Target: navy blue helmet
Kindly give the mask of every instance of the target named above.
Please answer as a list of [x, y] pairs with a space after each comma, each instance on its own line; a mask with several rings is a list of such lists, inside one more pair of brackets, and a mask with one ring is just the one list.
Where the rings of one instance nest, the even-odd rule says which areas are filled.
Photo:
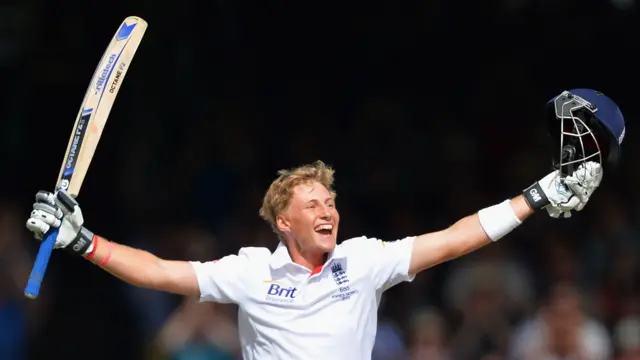
[[563, 175], [571, 174], [582, 163], [589, 161], [596, 161], [604, 167], [615, 167], [619, 162], [621, 154], [621, 144], [625, 135], [625, 122], [622, 113], [617, 105], [609, 97], [598, 91], [590, 89], [574, 89], [563, 92], [549, 101], [547, 105], [549, 130], [557, 150], [553, 157], [553, 164], [556, 169], [560, 169]]

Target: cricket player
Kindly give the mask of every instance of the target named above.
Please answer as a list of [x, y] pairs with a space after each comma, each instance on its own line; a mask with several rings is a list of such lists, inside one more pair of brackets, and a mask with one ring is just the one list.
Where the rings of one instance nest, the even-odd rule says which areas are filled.
[[[376, 334], [378, 304], [384, 291], [403, 281], [411, 281], [420, 272], [500, 240], [537, 211], [543, 210], [555, 218], [563, 218], [583, 209], [599, 185], [603, 175], [602, 163], [618, 155], [624, 124], [620, 111], [610, 99], [593, 90], [577, 89], [562, 94], [550, 101], [552, 130], [562, 129], [558, 137], [561, 145], [555, 169], [516, 196], [480, 210], [439, 231], [388, 241], [362, 236], [337, 243], [340, 221], [333, 184], [335, 171], [320, 161], [281, 172], [265, 193], [260, 213], [277, 234], [279, 244], [273, 253], [268, 248], [246, 247], [233, 254], [208, 262], [171, 261], [106, 239], [86, 229], [79, 203], [69, 208], [57, 199], [61, 192], [38, 192], [26, 227], [41, 240], [51, 228], [59, 228], [56, 246], [84, 258], [132, 285], [195, 297], [203, 301], [237, 304], [240, 337], [244, 359], [266, 360], [279, 359], [338, 359], [351, 360], [370, 359]], [[596, 134], [596, 127], [606, 135], [596, 141], [596, 152], [590, 153], [583, 145]]]

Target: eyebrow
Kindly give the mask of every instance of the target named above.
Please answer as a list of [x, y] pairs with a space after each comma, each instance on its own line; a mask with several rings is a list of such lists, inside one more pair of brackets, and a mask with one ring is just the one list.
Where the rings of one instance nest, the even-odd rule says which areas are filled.
[[[315, 202], [319, 202], [321, 201], [317, 199], [314, 199], [310, 200], [306, 202], [305, 203], [305, 204], [309, 204]], [[334, 201], [334, 198], [332, 197], [328, 197], [324, 199], [324, 201], [325, 203], [330, 201]]]

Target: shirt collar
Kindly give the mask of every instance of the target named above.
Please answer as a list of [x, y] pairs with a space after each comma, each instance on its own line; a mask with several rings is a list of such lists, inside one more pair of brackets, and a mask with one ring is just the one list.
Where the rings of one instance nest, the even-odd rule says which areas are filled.
[[[273, 269], [281, 268], [288, 264], [294, 264], [290, 256], [287, 248], [281, 240], [278, 245], [276, 249], [271, 256], [270, 265]], [[325, 265], [329, 263], [335, 259], [340, 259], [346, 257], [343, 250], [337, 245], [327, 258]]]

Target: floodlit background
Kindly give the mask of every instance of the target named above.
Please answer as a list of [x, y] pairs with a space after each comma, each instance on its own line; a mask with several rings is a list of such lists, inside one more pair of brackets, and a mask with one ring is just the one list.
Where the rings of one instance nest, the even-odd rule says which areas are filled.
[[321, 159], [337, 168], [338, 207], [342, 215], [341, 239], [364, 234], [389, 240], [444, 228], [459, 218], [515, 195], [548, 172], [550, 161], [542, 114], [545, 101], [567, 89], [590, 86], [617, 100], [629, 124], [620, 172], [606, 172], [603, 184], [585, 210], [570, 220], [552, 220], [542, 212], [494, 246], [422, 273], [413, 283], [396, 286], [384, 296], [374, 359], [549, 360], [576, 357], [583, 360], [640, 359], [639, 170], [634, 166], [637, 149], [639, 21], [634, 0], [523, 0], [336, 3], [252, 1], [53, 1], [13, 0], [0, 4], [0, 148], [2, 171], [0, 178], [0, 359], [234, 359], [239, 353], [233, 306], [193, 305], [193, 300], [130, 287], [86, 262], [62, 252], [54, 253], [40, 299], [28, 302], [21, 294], [38, 245], [23, 228], [37, 189], [52, 189], [75, 116], [94, 68], [120, 22], [129, 14], [143, 17], [151, 24], [125, 80], [79, 198], [89, 228], [109, 238], [171, 259], [212, 260], [252, 244], [275, 248], [277, 239], [257, 215], [261, 197], [278, 170]]

